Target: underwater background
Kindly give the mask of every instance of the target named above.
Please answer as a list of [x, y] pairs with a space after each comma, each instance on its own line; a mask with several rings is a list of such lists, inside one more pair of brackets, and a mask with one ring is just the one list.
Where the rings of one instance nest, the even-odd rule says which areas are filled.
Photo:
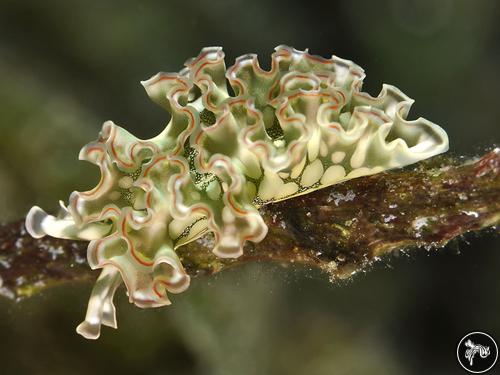
[[[500, 74], [500, 2], [492, 0], [409, 0], [308, 2], [298, 0], [283, 2], [230, 0], [216, 1], [0, 1], [0, 223], [22, 219], [33, 203], [55, 211], [58, 199], [67, 199], [71, 191], [92, 188], [100, 177], [97, 167], [77, 160], [79, 149], [96, 138], [104, 120], [112, 120], [143, 139], [160, 133], [168, 119], [168, 113], [150, 101], [139, 82], [160, 71], [178, 72], [187, 58], [197, 55], [202, 46], [222, 45], [228, 66], [243, 53], [257, 52], [261, 66], [268, 69], [273, 48], [281, 43], [327, 57], [332, 54], [357, 62], [366, 72], [364, 90], [376, 96], [385, 82], [395, 85], [416, 101], [408, 118], [424, 117], [442, 126], [448, 132], [452, 154], [473, 156], [500, 142], [499, 98]], [[256, 374], [453, 374], [463, 373], [456, 360], [456, 344], [468, 331], [486, 331], [500, 342], [500, 299], [500, 238], [492, 230], [453, 241], [438, 252], [423, 249], [399, 254], [348, 281], [329, 282], [328, 276], [304, 267], [254, 263], [213, 276], [196, 278], [187, 292], [172, 297], [172, 307], [143, 310], [129, 304], [123, 290], [116, 294], [119, 330], [104, 329], [98, 341], [86, 341], [73, 330], [83, 318], [92, 284], [63, 285], [17, 303], [0, 298], [0, 373], [5, 374]]]

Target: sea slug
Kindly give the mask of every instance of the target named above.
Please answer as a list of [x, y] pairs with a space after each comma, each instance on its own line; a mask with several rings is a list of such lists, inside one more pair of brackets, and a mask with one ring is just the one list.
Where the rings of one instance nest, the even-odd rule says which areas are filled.
[[59, 215], [51, 216], [35, 205], [26, 217], [26, 228], [33, 237], [49, 236], [90, 241], [87, 257], [91, 269], [102, 269], [91, 295], [85, 320], [76, 330], [86, 338], [98, 338], [102, 324], [116, 328], [115, 310], [113, 296], [121, 281], [125, 283], [130, 301], [141, 307], [155, 307], [171, 304], [166, 292], [179, 293], [188, 288], [190, 280], [179, 258], [185, 244], [208, 232], [213, 232], [215, 241], [213, 251], [218, 257], [239, 257], [246, 241], [260, 242], [266, 235], [268, 229], [257, 209], [262, 205], [290, 198], [350, 179], [408, 165], [446, 151], [448, 147], [448, 136], [438, 125], [421, 118], [409, 122], [406, 118], [413, 101], [393, 85], [384, 85], [378, 98], [361, 91], [365, 72], [357, 64], [334, 56], [327, 59], [285, 46], [275, 48], [270, 71], [262, 70], [254, 54], [240, 56], [227, 71], [222, 50], [218, 47], [204, 48], [196, 58], [190, 59], [179, 73], [160, 73], [142, 83], [151, 99], [171, 113], [170, 122], [158, 136], [142, 141], [109, 120], [104, 123], [98, 139], [82, 148], [79, 157], [100, 167], [101, 180], [91, 191], [71, 193], [67, 207], [62, 201]]

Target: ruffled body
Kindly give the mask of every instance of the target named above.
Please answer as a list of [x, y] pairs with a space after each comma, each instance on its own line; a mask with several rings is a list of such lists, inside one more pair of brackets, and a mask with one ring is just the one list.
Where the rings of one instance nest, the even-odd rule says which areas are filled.
[[154, 307], [170, 304], [166, 292], [179, 293], [189, 287], [189, 277], [182, 265], [182, 245], [210, 231], [214, 234], [214, 253], [220, 257], [239, 257], [246, 241], [260, 242], [265, 236], [268, 229], [257, 209], [262, 205], [289, 198], [350, 179], [408, 165], [446, 151], [448, 147], [448, 136], [439, 126], [421, 118], [410, 122], [406, 118], [413, 101], [394, 86], [385, 85], [377, 98], [362, 92], [363, 70], [353, 62], [334, 57], [326, 59], [281, 45], [273, 55], [270, 71], [261, 70], [255, 55], [243, 55], [226, 71], [222, 48], [204, 48], [199, 56], [186, 62], [186, 66], [180, 73], [160, 73], [142, 83], [150, 97], [171, 114], [170, 122], [158, 136], [142, 141], [110, 121], [104, 123], [98, 140], [87, 145], [80, 151], [80, 158], [99, 166], [102, 178], [95, 188], [86, 192], [72, 192], [67, 206], [62, 203], [59, 216], [50, 216], [35, 205], [27, 216], [26, 227], [36, 238], [47, 234], [55, 237], [89, 240], [88, 261], [92, 269], [103, 269], [91, 295], [86, 319], [76, 330], [87, 338], [98, 338], [101, 324], [116, 327], [115, 311], [112, 300], [115, 291], [122, 281], [126, 284], [130, 301], [141, 307]]

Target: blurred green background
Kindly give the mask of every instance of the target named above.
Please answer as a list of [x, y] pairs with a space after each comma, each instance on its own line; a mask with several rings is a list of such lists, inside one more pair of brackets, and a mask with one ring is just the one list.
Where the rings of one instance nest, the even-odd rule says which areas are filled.
[[[311, 1], [272, 2], [259, 0], [189, 1], [0, 1], [0, 222], [21, 219], [33, 204], [55, 210], [58, 199], [66, 199], [71, 191], [91, 188], [99, 178], [97, 168], [77, 160], [78, 150], [96, 137], [103, 121], [111, 119], [141, 137], [155, 136], [166, 124], [167, 114], [149, 100], [139, 82], [160, 71], [179, 71], [187, 58], [197, 55], [202, 46], [223, 45], [228, 65], [239, 55], [249, 52], [258, 53], [262, 67], [269, 67], [272, 48], [283, 43], [327, 57], [332, 54], [355, 61], [366, 70], [365, 90], [375, 95], [383, 82], [394, 84], [416, 100], [410, 118], [422, 116], [443, 126], [449, 134], [452, 154], [476, 155], [500, 140], [498, 87], [500, 83], [500, 3], [495, 0], [432, 0], [330, 1], [327, 5]], [[490, 232], [455, 241], [438, 253], [421, 250], [397, 257], [348, 282], [332, 282], [315, 270], [258, 263], [194, 281], [188, 292], [174, 297], [171, 308], [142, 310], [129, 305], [122, 290], [117, 299], [119, 331], [105, 329], [97, 342], [84, 341], [73, 329], [83, 319], [91, 285], [64, 286], [20, 303], [0, 300], [0, 373], [9, 374], [286, 374], [462, 374], [455, 358], [456, 344], [468, 331], [483, 330], [500, 340], [499, 302], [500, 240]]]

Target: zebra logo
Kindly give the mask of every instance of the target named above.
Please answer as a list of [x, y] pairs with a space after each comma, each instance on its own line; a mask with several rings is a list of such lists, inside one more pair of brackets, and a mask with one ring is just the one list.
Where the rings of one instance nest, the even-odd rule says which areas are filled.
[[460, 341], [457, 348], [457, 357], [460, 364], [463, 368], [469, 372], [478, 374], [487, 372], [495, 366], [498, 358], [498, 348], [496, 343], [490, 335], [482, 332], [472, 332], [463, 337]]

